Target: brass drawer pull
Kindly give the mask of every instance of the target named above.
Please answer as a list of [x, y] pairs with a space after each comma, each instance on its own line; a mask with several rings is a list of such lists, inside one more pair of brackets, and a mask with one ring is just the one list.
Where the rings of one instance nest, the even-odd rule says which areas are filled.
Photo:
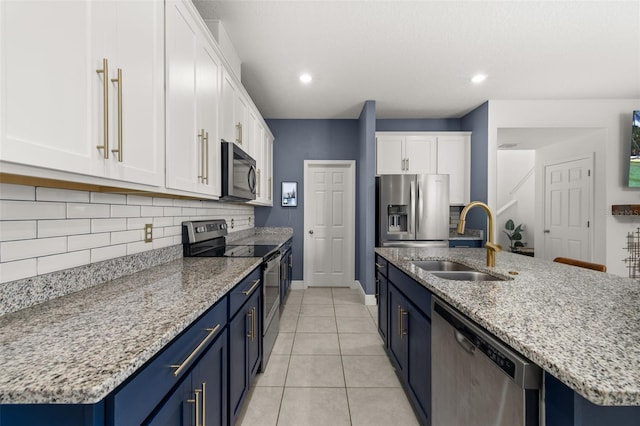
[[204, 180], [207, 185], [209, 183], [208, 179], [209, 175], [209, 133], [205, 131], [204, 141], [205, 151], [204, 149], [205, 161], [205, 165]]
[[98, 69], [95, 71], [99, 74], [103, 74], [103, 145], [97, 145], [97, 149], [103, 150], [103, 158], [108, 159], [109, 152], [108, 149], [109, 136], [108, 127], [108, 95], [109, 91], [108, 78], [108, 59], [103, 57], [103, 65], [102, 69]]
[[118, 149], [112, 149], [111, 151], [118, 154], [118, 161], [121, 162], [123, 161], [123, 138], [122, 115], [123, 94], [122, 87], [123, 82], [122, 77], [122, 69], [118, 68], [117, 73], [117, 78], [110, 80], [118, 84], [118, 116], [117, 120], [118, 126]]
[[242, 291], [243, 294], [248, 296], [248, 295], [252, 293], [255, 288], [260, 284], [261, 280], [260, 279], [253, 281], [253, 284], [248, 290]]
[[196, 356], [206, 345], [208, 342], [218, 330], [222, 325], [218, 324], [213, 328], [206, 328], [205, 330], [209, 332], [209, 333], [201, 342], [182, 363], [178, 365], [170, 365], [171, 368], [175, 368], [175, 371], [173, 373], [174, 376], [178, 376], [182, 371]]
[[200, 173], [198, 177], [202, 183], [204, 183], [205, 177], [204, 166], [205, 168], [205, 161], [204, 136], [205, 132], [202, 128], [198, 133], [198, 137], [200, 148], [201, 159], [200, 164]]
[[378, 264], [377, 262], [375, 263], [376, 267], [380, 268], [384, 268], [384, 265]]

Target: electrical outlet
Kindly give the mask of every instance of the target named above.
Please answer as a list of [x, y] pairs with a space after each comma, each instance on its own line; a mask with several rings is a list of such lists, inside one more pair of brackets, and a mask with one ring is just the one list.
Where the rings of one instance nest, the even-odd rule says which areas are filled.
[[153, 241], [153, 225], [151, 224], [145, 224], [144, 233], [144, 240], [147, 244], [148, 243]]

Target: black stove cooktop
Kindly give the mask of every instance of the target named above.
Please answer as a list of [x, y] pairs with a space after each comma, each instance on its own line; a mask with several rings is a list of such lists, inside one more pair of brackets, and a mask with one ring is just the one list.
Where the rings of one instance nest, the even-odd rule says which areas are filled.
[[208, 248], [200, 247], [200, 250], [190, 255], [193, 257], [261, 257], [263, 258], [268, 256], [277, 249], [278, 245], [224, 245], [226, 246]]

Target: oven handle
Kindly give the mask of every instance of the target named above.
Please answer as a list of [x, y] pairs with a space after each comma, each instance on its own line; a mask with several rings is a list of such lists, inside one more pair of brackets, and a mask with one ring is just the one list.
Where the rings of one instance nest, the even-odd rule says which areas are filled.
[[253, 284], [248, 290], [242, 291], [243, 294], [247, 296], [253, 292], [256, 287], [260, 284], [261, 280], [259, 279], [258, 279], [254, 281]]

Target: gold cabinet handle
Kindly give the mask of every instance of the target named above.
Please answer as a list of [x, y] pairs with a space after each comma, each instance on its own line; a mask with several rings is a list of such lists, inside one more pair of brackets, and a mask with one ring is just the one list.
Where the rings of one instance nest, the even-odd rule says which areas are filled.
[[206, 384], [204, 381], [202, 384], [202, 426], [206, 426]]
[[408, 311], [403, 309], [401, 311], [401, 336], [406, 335], [407, 335], [407, 330], [405, 329], [404, 320], [404, 316], [407, 315], [408, 315]]
[[252, 325], [253, 327], [252, 336], [252, 340], [254, 340], [256, 335], [256, 326], [257, 316], [257, 307], [253, 306], [255, 307], [252, 308], [254, 313], [253, 316], [253, 321]]
[[117, 103], [118, 109], [118, 116], [117, 120], [118, 126], [118, 149], [112, 149], [111, 152], [118, 154], [118, 161], [121, 162], [123, 161], [123, 143], [122, 110], [123, 99], [122, 92], [122, 69], [118, 68], [117, 71], [117, 78], [110, 80], [118, 84], [118, 88], [117, 93], [118, 99]]
[[255, 288], [260, 284], [261, 280], [259, 279], [253, 282], [251, 287], [247, 290], [241, 292], [245, 295], [246, 296], [247, 296], [252, 293]]
[[242, 129], [242, 123], [240, 122], [238, 122], [235, 127], [236, 127], [237, 131], [237, 135], [236, 142], [240, 144], [242, 144], [243, 143], [242, 138], [243, 140]]
[[206, 328], [205, 330], [209, 332], [208, 334], [194, 350], [190, 354], [181, 364], [177, 365], [170, 365], [171, 368], [175, 368], [175, 371], [173, 373], [174, 376], [178, 376], [190, 363], [197, 355], [206, 345], [213, 336], [218, 330], [220, 328], [220, 324], [218, 324], [213, 328]]
[[208, 132], [206, 132], [204, 137], [205, 153], [205, 171], [204, 175], [205, 175], [204, 179], [207, 184], [209, 183], [208, 179], [209, 173], [209, 136]]
[[270, 176], [268, 179], [268, 200], [271, 200], [272, 198], [272, 179]]
[[251, 309], [247, 314], [250, 319], [249, 333], [248, 331], [247, 336], [251, 341], [254, 341], [255, 337], [255, 324], [256, 308], [255, 306], [251, 308]]
[[204, 165], [205, 161], [204, 156], [205, 156], [204, 149], [204, 136], [205, 132], [202, 128], [198, 133], [198, 139], [200, 147], [200, 172], [197, 178], [201, 180], [200, 181], [204, 183], [205, 176], [204, 175]]
[[384, 266], [376, 262], [375, 264], [377, 268], [379, 268], [383, 269], [384, 267]]
[[108, 125], [108, 95], [109, 91], [108, 80], [108, 59], [103, 57], [102, 64], [102, 69], [98, 69], [95, 71], [99, 74], [103, 74], [103, 144], [95, 146], [100, 150], [103, 150], [103, 155], [104, 159], [108, 159], [109, 152], [108, 149], [109, 138]]
[[194, 392], [194, 398], [192, 399], [188, 399], [187, 402], [195, 405], [195, 426], [200, 426], [200, 415], [199, 417], [200, 411], [200, 396], [201, 390], [199, 389], [195, 389]]

